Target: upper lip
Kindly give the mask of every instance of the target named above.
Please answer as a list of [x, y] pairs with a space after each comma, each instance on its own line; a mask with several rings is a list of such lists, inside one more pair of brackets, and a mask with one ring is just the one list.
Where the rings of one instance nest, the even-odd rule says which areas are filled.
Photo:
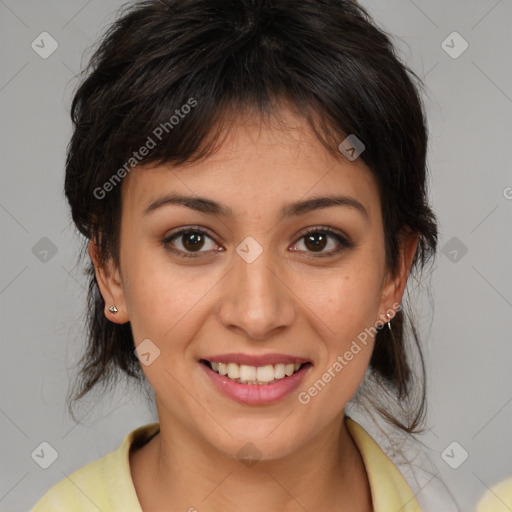
[[262, 366], [280, 364], [301, 364], [310, 362], [306, 359], [301, 357], [278, 353], [272, 353], [261, 355], [254, 355], [239, 353], [230, 353], [226, 354], [222, 354], [203, 357], [202, 359], [212, 362], [223, 363], [235, 363], [239, 365], [256, 366]]

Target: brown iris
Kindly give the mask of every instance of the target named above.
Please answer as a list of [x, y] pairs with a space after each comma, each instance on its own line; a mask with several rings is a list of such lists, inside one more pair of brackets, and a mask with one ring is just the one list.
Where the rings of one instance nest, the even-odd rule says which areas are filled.
[[323, 250], [326, 244], [327, 238], [327, 234], [320, 232], [308, 235], [307, 235], [304, 240], [306, 247], [314, 252], [319, 252]]
[[182, 235], [182, 242], [184, 247], [189, 251], [193, 251], [201, 249], [204, 244], [204, 236], [202, 233], [194, 232], [190, 232]]

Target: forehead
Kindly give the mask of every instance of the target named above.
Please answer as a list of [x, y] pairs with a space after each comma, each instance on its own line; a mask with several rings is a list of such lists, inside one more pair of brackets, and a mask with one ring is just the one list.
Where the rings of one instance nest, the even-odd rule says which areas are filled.
[[129, 210], [142, 213], [147, 206], [156, 201], [165, 194], [175, 193], [205, 197], [229, 206], [231, 211], [241, 215], [249, 210], [267, 211], [280, 208], [283, 204], [305, 199], [309, 196], [341, 194], [353, 197], [364, 204], [370, 216], [378, 214], [380, 206], [376, 179], [360, 157], [351, 162], [341, 154], [336, 159], [320, 141], [305, 120], [290, 111], [280, 111], [279, 117], [263, 122], [257, 118], [232, 121], [213, 154], [199, 161], [186, 163], [179, 166], [168, 164], [156, 166], [137, 166], [125, 179], [122, 186], [123, 206], [130, 206]]

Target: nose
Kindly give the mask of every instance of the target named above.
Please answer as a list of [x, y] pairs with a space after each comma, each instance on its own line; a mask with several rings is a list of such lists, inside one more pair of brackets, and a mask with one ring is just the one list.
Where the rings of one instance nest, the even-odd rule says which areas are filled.
[[294, 294], [287, 283], [283, 271], [279, 271], [280, 266], [273, 260], [269, 250], [264, 250], [256, 259], [250, 263], [236, 253], [233, 257], [233, 267], [226, 277], [221, 302], [217, 311], [220, 321], [226, 328], [237, 331], [248, 338], [256, 340], [266, 340], [293, 323], [296, 310], [293, 299]]

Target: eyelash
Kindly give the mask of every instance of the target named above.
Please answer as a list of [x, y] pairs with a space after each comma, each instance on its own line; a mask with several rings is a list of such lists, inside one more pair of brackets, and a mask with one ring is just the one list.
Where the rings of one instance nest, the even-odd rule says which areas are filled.
[[[346, 238], [327, 226], [321, 226], [312, 228], [301, 234], [300, 238], [295, 243], [313, 233], [320, 233], [329, 235], [335, 239], [339, 244], [338, 248], [327, 252], [317, 253], [309, 252], [313, 257], [317, 258], [333, 256], [345, 249], [348, 249], [354, 247], [353, 243], [349, 242]], [[173, 233], [163, 239], [162, 242], [166, 249], [179, 256], [185, 258], [196, 258], [201, 256], [201, 252], [208, 252], [206, 251], [202, 251], [195, 253], [182, 251], [174, 248], [170, 244], [173, 239], [177, 238], [181, 235], [188, 233], [199, 233], [213, 239], [207, 231], [197, 226], [190, 226]], [[296, 251], [300, 253], [305, 251]]]

